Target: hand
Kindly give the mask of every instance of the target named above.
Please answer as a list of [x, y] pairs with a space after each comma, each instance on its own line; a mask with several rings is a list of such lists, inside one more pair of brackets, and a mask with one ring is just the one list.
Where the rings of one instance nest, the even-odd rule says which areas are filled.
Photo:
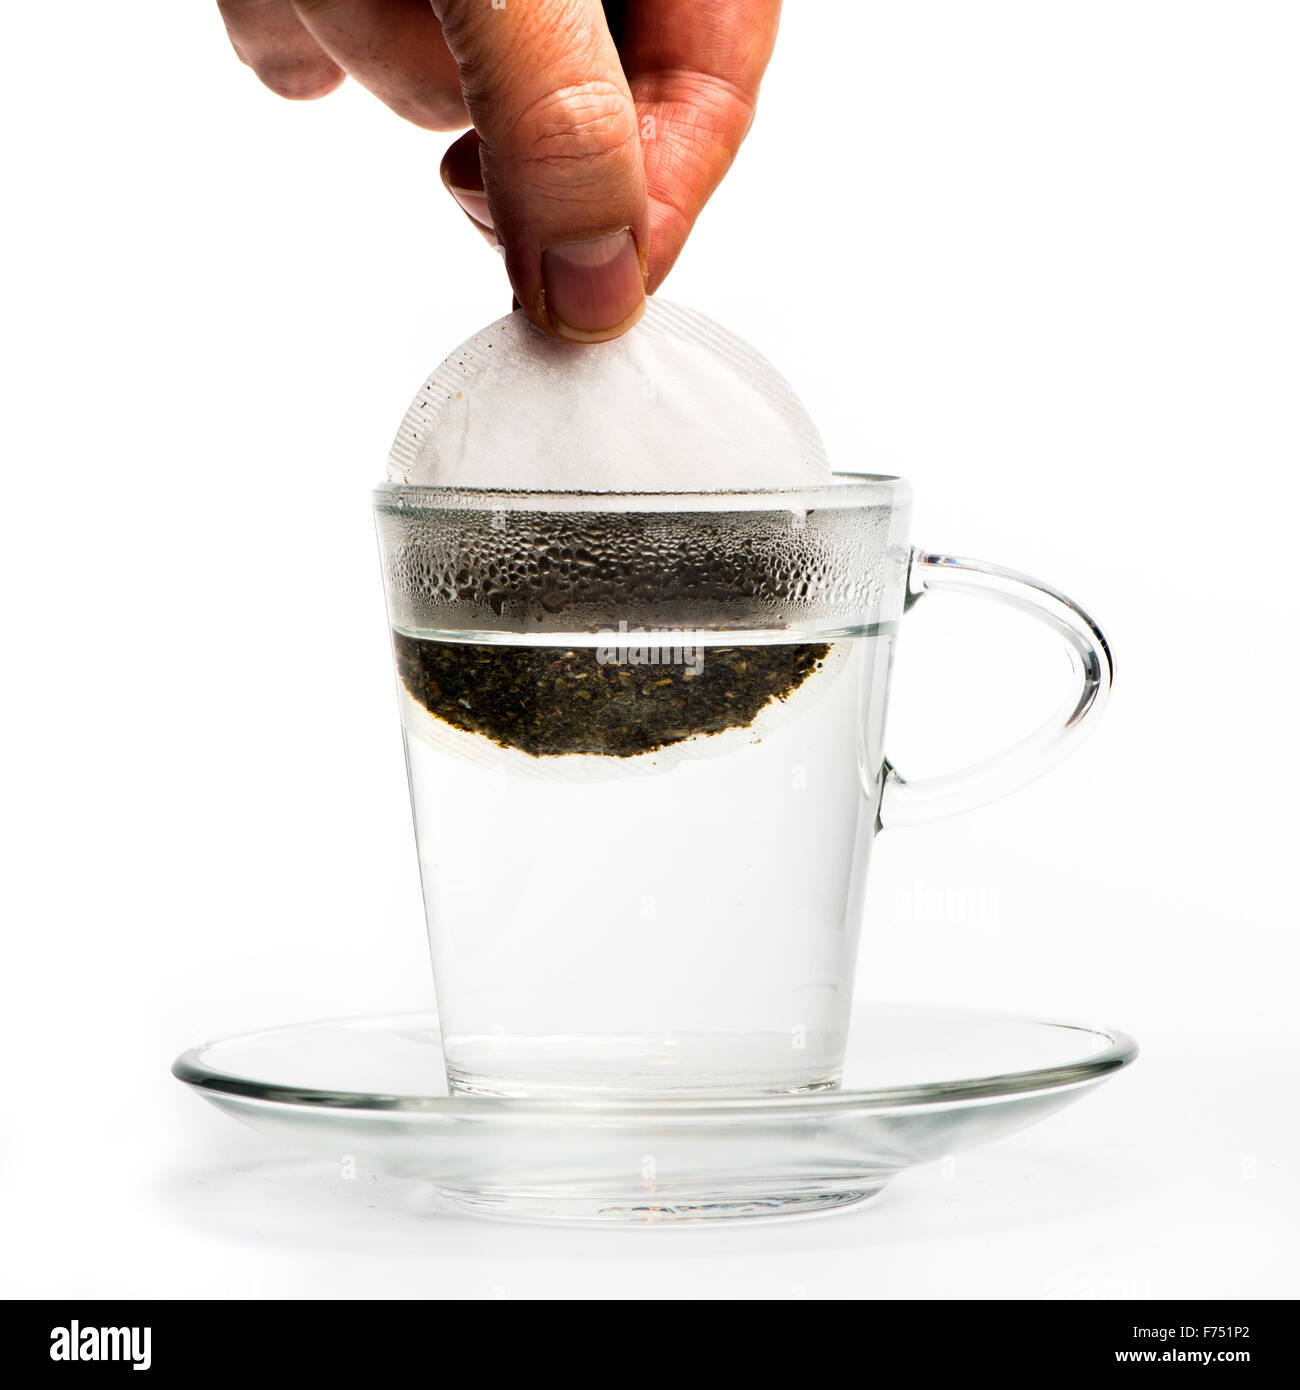
[[760, 82], [775, 40], [781, 0], [632, 0], [607, 5], [618, 46], [597, 0], [218, 0], [232, 45], [268, 88], [290, 99], [314, 99], [334, 90], [349, 73], [401, 116], [430, 131], [474, 126], [448, 149], [442, 163], [442, 179], [469, 218], [502, 249], [515, 296], [536, 324], [557, 336], [582, 341], [613, 339], [634, 324], [679, 254], [698, 214], [728, 169], [751, 123]]

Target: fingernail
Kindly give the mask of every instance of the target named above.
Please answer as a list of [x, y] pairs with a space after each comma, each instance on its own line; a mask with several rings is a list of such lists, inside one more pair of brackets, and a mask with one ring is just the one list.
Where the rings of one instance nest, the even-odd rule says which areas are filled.
[[493, 225], [489, 210], [486, 196], [483, 191], [447, 184], [448, 190], [461, 208], [470, 218], [483, 227], [491, 229]]
[[586, 241], [556, 243], [543, 249], [541, 264], [547, 314], [558, 335], [577, 341], [602, 341], [619, 335], [640, 318], [645, 306], [644, 278], [635, 240], [630, 227], [610, 235]]

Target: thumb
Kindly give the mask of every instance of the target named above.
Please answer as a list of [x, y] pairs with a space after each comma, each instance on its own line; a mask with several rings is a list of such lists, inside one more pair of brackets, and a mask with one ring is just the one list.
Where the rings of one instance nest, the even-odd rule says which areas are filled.
[[558, 336], [583, 342], [616, 338], [643, 314], [648, 227], [644, 171], [636, 109], [598, 0], [433, 0], [446, 42], [459, 67], [465, 101], [480, 139], [481, 171], [490, 214], [516, 297], [535, 324]]

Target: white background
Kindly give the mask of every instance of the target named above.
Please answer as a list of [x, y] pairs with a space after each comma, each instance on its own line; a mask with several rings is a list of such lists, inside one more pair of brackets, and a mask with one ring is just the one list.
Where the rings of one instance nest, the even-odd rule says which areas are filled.
[[[860, 989], [878, 998], [999, 1008], [1123, 1026], [1145, 1046], [1137, 1067], [1040, 1129], [899, 1179], [874, 1206], [827, 1220], [725, 1231], [586, 1232], [517, 1228], [430, 1214], [422, 1192], [278, 1151], [207, 1108], [167, 1076], [171, 1057], [202, 1037], [312, 1017], [428, 1006], [431, 994], [368, 495], [409, 396], [444, 353], [510, 304], [500, 266], [444, 195], [435, 172], [446, 138], [409, 129], [358, 88], [301, 106], [268, 95], [229, 53], [214, 5], [20, 6], [7, 20], [4, 134], [3, 873], [0, 1154], [5, 1292], [31, 1295], [1296, 1296], [1296, 1226], [1295, 579], [1300, 343], [1298, 16], [1292, 3], [1162, 0], [791, 4], [751, 139], [666, 290], [749, 338], [792, 378], [843, 466], [906, 474], [917, 486], [916, 540], [1038, 572], [1083, 600], [1110, 631], [1119, 665], [1111, 711], [1077, 759], [997, 807], [880, 841]], [[899, 663], [891, 743], [905, 771], [937, 770], [992, 747], [1050, 704], [1064, 673], [1031, 627], [936, 597], [910, 617]]]

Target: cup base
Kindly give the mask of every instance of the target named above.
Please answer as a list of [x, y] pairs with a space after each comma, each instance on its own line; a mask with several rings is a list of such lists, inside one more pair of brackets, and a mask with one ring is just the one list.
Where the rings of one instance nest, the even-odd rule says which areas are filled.
[[601, 1100], [667, 1097], [711, 1099], [805, 1094], [834, 1089], [841, 1082], [844, 1033], [821, 1030], [811, 1034], [782, 1032], [722, 1033], [518, 1035], [448, 1035], [445, 1040], [447, 1081], [453, 1094], [519, 1099]]

